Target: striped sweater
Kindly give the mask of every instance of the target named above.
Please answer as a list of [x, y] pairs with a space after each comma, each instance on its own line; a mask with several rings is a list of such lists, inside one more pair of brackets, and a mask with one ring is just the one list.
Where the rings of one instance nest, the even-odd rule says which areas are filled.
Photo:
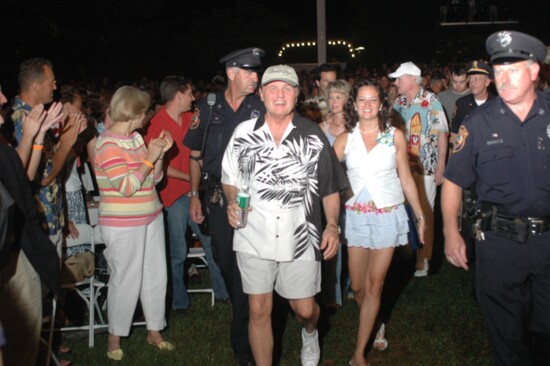
[[94, 162], [96, 178], [100, 194], [99, 217], [99, 224], [105, 226], [127, 227], [147, 225], [160, 213], [163, 207], [158, 197], [155, 186], [163, 177], [162, 173], [158, 176], [154, 176], [154, 169], [145, 178], [137, 170], [146, 158], [147, 154], [147, 148], [140, 133], [134, 132], [128, 137], [114, 134], [107, 129], [97, 140], [95, 147], [95, 157]]

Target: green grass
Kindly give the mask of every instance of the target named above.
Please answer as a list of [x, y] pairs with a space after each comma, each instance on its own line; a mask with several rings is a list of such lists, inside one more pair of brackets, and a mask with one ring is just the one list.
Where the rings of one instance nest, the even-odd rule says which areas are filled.
[[[388, 348], [383, 352], [371, 350], [368, 357], [371, 365], [407, 365], [422, 366], [441, 365], [445, 366], [462, 365], [482, 366], [491, 364], [487, 337], [479, 310], [472, 296], [472, 273], [463, 271], [444, 264], [436, 275], [420, 279], [412, 278], [398, 300], [387, 328]], [[210, 305], [210, 297], [205, 294], [191, 294], [193, 306], [185, 315], [168, 318], [168, 327], [163, 333], [164, 338], [174, 343], [177, 348], [174, 352], [159, 351], [145, 342], [146, 332], [145, 327], [134, 327], [129, 338], [121, 340], [125, 358], [120, 362], [109, 361], [105, 356], [107, 337], [105, 333], [95, 336], [96, 347], [91, 349], [87, 345], [87, 339], [72, 340], [68, 339], [63, 342], [73, 350], [70, 358], [78, 365], [191, 365], [236, 365], [229, 343], [229, 331], [231, 312], [230, 304], [216, 304], [213, 309]], [[358, 309], [354, 302], [346, 299], [343, 307], [334, 315], [329, 318], [330, 328], [323, 340], [323, 355], [321, 365], [347, 365], [354, 348], [358, 318]], [[300, 325], [290, 316], [286, 329], [280, 366], [300, 366]], [[207, 273], [201, 273], [201, 280], [207, 279]]]

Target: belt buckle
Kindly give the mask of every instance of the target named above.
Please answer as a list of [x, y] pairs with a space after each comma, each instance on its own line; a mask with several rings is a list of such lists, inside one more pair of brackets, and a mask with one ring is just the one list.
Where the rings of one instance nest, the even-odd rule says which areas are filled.
[[532, 218], [528, 218], [529, 222], [529, 230], [532, 235], [537, 235], [539, 236], [543, 234], [544, 220], [540, 219]]

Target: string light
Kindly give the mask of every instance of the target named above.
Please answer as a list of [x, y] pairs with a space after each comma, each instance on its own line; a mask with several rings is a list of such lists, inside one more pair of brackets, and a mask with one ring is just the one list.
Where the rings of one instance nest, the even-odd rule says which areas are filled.
[[[303, 41], [305, 42], [299, 41], [301, 42], [288, 43], [282, 46], [278, 53], [278, 57], [283, 57], [284, 53], [294, 47], [298, 48], [305, 47], [316, 47], [316, 41]], [[355, 58], [356, 51], [364, 50], [364, 47], [360, 47], [356, 48], [353, 47], [352, 43], [342, 40], [330, 40], [326, 43], [330, 46], [342, 47], [347, 47], [352, 58]]]

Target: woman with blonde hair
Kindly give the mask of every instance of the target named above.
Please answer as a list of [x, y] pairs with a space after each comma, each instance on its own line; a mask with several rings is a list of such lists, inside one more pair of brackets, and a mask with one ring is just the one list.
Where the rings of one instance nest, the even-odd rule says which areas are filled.
[[[351, 89], [350, 83], [342, 79], [338, 79], [330, 82], [327, 87], [328, 105], [329, 109], [327, 119], [321, 122], [320, 126], [332, 146], [339, 135], [345, 131], [346, 116], [344, 113], [344, 107], [347, 103], [350, 95]], [[343, 236], [342, 236], [337, 256], [328, 261], [323, 261], [323, 279], [322, 284], [323, 300], [326, 306], [334, 309], [338, 309], [343, 305], [341, 284], [342, 254]], [[343, 210], [342, 208], [339, 221], [341, 226], [343, 226]]]
[[150, 104], [150, 98], [147, 93], [131, 86], [123, 86], [116, 91], [110, 102], [109, 115], [113, 123], [96, 141], [94, 159], [95, 172], [100, 193], [99, 220], [102, 237], [106, 244], [105, 256], [110, 271], [108, 304], [109, 332], [107, 357], [112, 360], [121, 360], [124, 354], [120, 346], [120, 337], [128, 336], [138, 299], [140, 299], [148, 331], [147, 342], [162, 350], [173, 350], [174, 346], [162, 338], [160, 331], [166, 326], [165, 315], [165, 303], [167, 280], [167, 274], [162, 206], [154, 186], [163, 178], [162, 161], [164, 154], [174, 144], [171, 136], [164, 131], [146, 146], [142, 137], [136, 130], [142, 127], [146, 119], [146, 112]]

